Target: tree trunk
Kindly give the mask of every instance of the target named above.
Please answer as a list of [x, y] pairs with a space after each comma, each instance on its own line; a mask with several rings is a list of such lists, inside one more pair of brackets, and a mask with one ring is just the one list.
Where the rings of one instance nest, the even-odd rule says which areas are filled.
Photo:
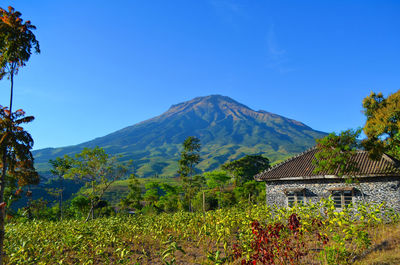
[[[0, 203], [4, 202], [4, 196], [5, 182], [5, 178], [7, 170], [7, 149], [6, 147], [4, 151], [3, 149], [2, 163], [3, 167], [0, 182], [1, 180], [0, 187]], [[4, 227], [5, 211], [5, 206], [1, 209], [0, 214], [0, 265], [4, 264], [3, 263], [3, 250], [5, 231]]]
[[189, 212], [192, 212], [192, 177], [190, 174], [189, 183]]
[[205, 217], [205, 211], [206, 213], [205, 208], [205, 193], [203, 189], [203, 214]]
[[94, 202], [95, 204], [94, 196], [95, 192], [94, 181], [92, 181], [92, 191], [91, 206], [91, 219], [94, 220]]
[[60, 200], [59, 204], [60, 212], [60, 220], [64, 219], [63, 218], [63, 211], [62, 207], [63, 197], [63, 191], [64, 187], [63, 182], [63, 177], [60, 177], [60, 184], [61, 188], [60, 193]]
[[10, 114], [10, 119], [11, 117], [12, 110], [13, 94], [13, 88], [14, 80], [13, 82], [14, 72], [14, 68], [15, 68], [12, 64], [10, 74], [11, 87], [10, 90], [10, 108], [9, 106]]
[[89, 222], [88, 221], [90, 218], [91, 216], [93, 221], [93, 215], [94, 207], [92, 203], [90, 210], [86, 219], [85, 222]]
[[[4, 203], [4, 192], [6, 185], [5, 180], [7, 169], [7, 145], [4, 146], [2, 157], [2, 171], [0, 181], [1, 181], [0, 186], [0, 203]], [[4, 207], [0, 209], [0, 265], [1, 265], [5, 262], [3, 262], [4, 255], [3, 251], [5, 232], [4, 226], [5, 214], [5, 206], [6, 208], [5, 204]], [[11, 119], [12, 108], [13, 94], [13, 82], [14, 68], [13, 64], [11, 69], [10, 76], [11, 84], [10, 91], [10, 107], [9, 109], [10, 113], [9, 118]], [[6, 132], [8, 132], [8, 128], [6, 128]]]

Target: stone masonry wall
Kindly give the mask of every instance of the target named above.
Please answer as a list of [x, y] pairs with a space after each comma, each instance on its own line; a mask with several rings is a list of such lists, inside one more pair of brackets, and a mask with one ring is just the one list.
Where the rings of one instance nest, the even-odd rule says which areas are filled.
[[307, 202], [316, 202], [323, 198], [328, 198], [331, 194], [330, 188], [350, 187], [354, 187], [354, 191], [353, 204], [363, 200], [361, 190], [364, 194], [365, 202], [371, 202], [380, 203], [384, 200], [388, 206], [393, 208], [397, 211], [400, 211], [400, 177], [372, 177], [370, 178], [363, 178], [356, 184], [346, 184], [344, 179], [328, 179], [312, 180], [308, 179], [302, 180], [296, 180], [266, 181], [266, 201], [268, 205], [275, 205], [283, 207], [287, 207], [287, 198], [283, 190], [286, 190], [304, 188]]

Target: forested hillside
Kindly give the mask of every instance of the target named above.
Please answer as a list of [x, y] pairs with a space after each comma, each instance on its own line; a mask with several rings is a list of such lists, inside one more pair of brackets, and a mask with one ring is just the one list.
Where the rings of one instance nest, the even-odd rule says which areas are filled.
[[173, 176], [176, 172], [181, 144], [187, 136], [194, 136], [200, 139], [201, 145], [201, 161], [197, 168], [203, 171], [213, 170], [225, 162], [236, 159], [248, 154], [262, 154], [272, 161], [279, 160], [303, 151], [316, 143], [315, 139], [323, 137], [325, 133], [317, 131], [298, 121], [264, 111], [255, 111], [244, 105], [226, 96], [212, 95], [204, 97], [198, 97], [186, 102], [171, 106], [169, 110], [159, 116], [122, 129], [108, 135], [78, 145], [59, 148], [50, 148], [38, 150], [33, 152], [37, 169], [41, 172], [47, 171], [49, 167], [48, 160], [67, 154], [71, 155], [79, 152], [85, 147], [92, 148], [96, 146], [102, 147], [111, 155], [121, 155], [123, 160], [133, 160], [137, 176], [146, 177], [154, 175]]

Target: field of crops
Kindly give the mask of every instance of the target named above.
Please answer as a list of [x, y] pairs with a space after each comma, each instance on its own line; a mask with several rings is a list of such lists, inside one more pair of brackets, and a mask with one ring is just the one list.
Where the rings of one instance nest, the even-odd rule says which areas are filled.
[[384, 223], [397, 223], [400, 217], [383, 205], [362, 205], [339, 212], [335, 210], [332, 201], [324, 200], [316, 204], [299, 205], [290, 209], [264, 206], [241, 206], [204, 213], [195, 213], [181, 212], [169, 214], [99, 218], [85, 223], [79, 220], [67, 220], [59, 222], [35, 221], [8, 223], [6, 229], [5, 250], [8, 264], [251, 264], [262, 264], [262, 260], [272, 260], [276, 264], [345, 264], [350, 262], [371, 245], [371, 239], [376, 227]]

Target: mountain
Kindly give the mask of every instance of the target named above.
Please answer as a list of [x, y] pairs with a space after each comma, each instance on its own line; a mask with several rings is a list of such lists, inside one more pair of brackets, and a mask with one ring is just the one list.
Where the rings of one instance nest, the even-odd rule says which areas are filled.
[[300, 152], [314, 145], [316, 138], [324, 137], [326, 133], [315, 130], [298, 121], [265, 111], [255, 111], [244, 105], [228, 97], [219, 95], [212, 95], [193, 99], [176, 105], [172, 105], [169, 110], [158, 116], [122, 129], [108, 135], [81, 144], [59, 148], [48, 148], [34, 151], [35, 163], [40, 173], [48, 170], [48, 160], [66, 154], [72, 155], [87, 147], [91, 148], [97, 146], [105, 148], [108, 153], [122, 155], [122, 160], [133, 160], [136, 168], [136, 175], [145, 177], [153, 175], [172, 176], [176, 172], [182, 143], [187, 136], [195, 136], [199, 138], [202, 146], [201, 151], [202, 162], [197, 167], [204, 171], [215, 169], [224, 162], [237, 159], [247, 154], [263, 154], [273, 161], [279, 160]]

